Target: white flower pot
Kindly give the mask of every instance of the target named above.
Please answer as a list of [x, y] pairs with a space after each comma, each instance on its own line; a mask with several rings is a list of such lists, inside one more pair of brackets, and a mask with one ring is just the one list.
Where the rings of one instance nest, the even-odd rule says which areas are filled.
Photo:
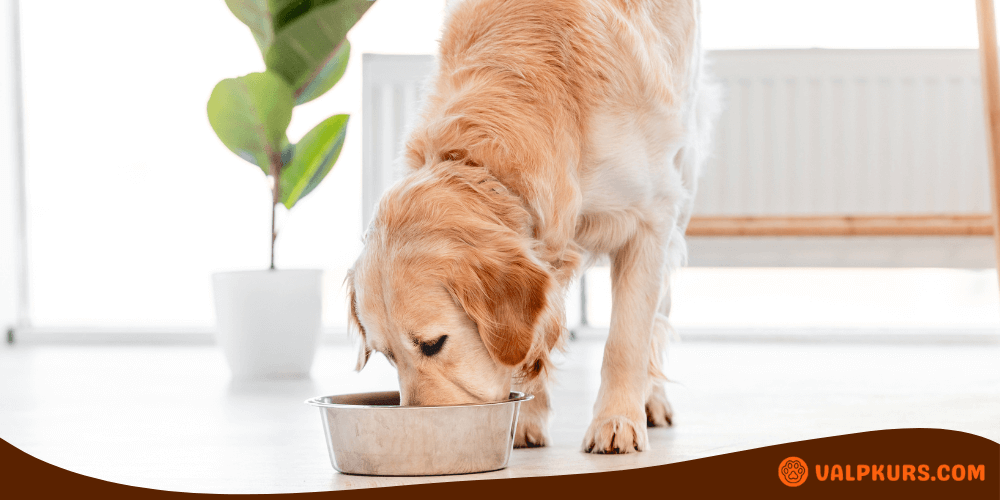
[[320, 336], [322, 300], [321, 270], [261, 270], [217, 273], [213, 275], [213, 284], [217, 322], [217, 341], [222, 348], [234, 379], [256, 379], [305, 377], [309, 374]]

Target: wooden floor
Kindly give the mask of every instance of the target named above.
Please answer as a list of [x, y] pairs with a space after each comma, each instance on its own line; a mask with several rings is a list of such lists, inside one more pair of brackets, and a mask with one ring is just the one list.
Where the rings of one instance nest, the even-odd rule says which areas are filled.
[[339, 475], [330, 466], [317, 410], [301, 403], [310, 396], [395, 388], [395, 373], [380, 357], [359, 375], [350, 371], [356, 354], [347, 346], [323, 346], [311, 379], [249, 384], [230, 384], [220, 351], [212, 347], [127, 347], [19, 346], [0, 348], [0, 437], [30, 454], [71, 471], [120, 483], [167, 490], [225, 493], [297, 492], [383, 486], [418, 482], [591, 472], [663, 464], [791, 441], [886, 428], [933, 427], [966, 431], [1000, 442], [1000, 346], [878, 345], [689, 342], [672, 345], [668, 375], [675, 381], [667, 390], [677, 413], [674, 428], [650, 430], [652, 451], [625, 456], [592, 456], [578, 451], [599, 383], [602, 344], [592, 341], [574, 342], [560, 365], [559, 381], [553, 396], [556, 414], [552, 423], [552, 447], [514, 451], [507, 470], [487, 474], [430, 478], [380, 478]]

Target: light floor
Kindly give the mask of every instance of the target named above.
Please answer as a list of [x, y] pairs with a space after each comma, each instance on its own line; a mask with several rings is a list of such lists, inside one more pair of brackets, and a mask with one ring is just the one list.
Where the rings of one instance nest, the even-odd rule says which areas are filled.
[[667, 390], [677, 414], [674, 428], [650, 430], [652, 451], [625, 456], [593, 456], [578, 451], [599, 383], [602, 344], [591, 340], [570, 343], [553, 396], [556, 413], [551, 426], [551, 447], [513, 452], [508, 469], [488, 474], [431, 478], [379, 478], [340, 475], [330, 467], [317, 410], [301, 403], [310, 396], [396, 388], [394, 372], [380, 357], [359, 374], [350, 371], [356, 354], [346, 344], [322, 347], [311, 379], [249, 384], [231, 384], [220, 352], [214, 347], [19, 346], [0, 348], [0, 438], [43, 460], [78, 473], [120, 483], [167, 490], [226, 493], [296, 492], [395, 485], [415, 482], [579, 473], [663, 464], [780, 443], [884, 428], [929, 427], [963, 430], [1000, 442], [1000, 346], [878, 345], [689, 342], [672, 345], [668, 375], [675, 381]]

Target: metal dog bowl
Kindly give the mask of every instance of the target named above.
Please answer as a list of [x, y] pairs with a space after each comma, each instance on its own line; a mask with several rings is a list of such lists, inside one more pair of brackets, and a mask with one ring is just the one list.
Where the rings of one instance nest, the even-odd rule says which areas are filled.
[[531, 400], [533, 396], [511, 391], [508, 401], [450, 406], [400, 406], [399, 392], [377, 392], [314, 398], [305, 402], [319, 408], [332, 464], [336, 470], [348, 474], [391, 476], [406, 476], [460, 474], [492, 471], [506, 468], [512, 448], [514, 432], [521, 403]]

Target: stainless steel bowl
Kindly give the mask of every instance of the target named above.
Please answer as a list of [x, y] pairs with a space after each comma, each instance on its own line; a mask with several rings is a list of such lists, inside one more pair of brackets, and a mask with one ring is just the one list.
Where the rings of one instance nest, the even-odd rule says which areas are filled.
[[391, 476], [413, 476], [476, 473], [506, 468], [513, 444], [513, 436], [521, 403], [531, 400], [534, 396], [512, 391], [507, 401], [449, 406], [399, 406], [399, 392], [377, 392], [313, 398], [305, 402], [320, 409], [328, 449], [333, 468], [347, 474]]

